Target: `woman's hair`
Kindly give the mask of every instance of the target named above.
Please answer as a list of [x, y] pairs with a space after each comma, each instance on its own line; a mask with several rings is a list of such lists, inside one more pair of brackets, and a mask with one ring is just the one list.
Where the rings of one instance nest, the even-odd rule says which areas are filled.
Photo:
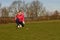
[[22, 10], [19, 10], [19, 12], [22, 12]]

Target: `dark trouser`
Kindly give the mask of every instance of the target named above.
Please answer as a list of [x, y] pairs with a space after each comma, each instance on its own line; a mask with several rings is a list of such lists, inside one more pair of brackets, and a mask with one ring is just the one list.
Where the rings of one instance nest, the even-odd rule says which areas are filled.
[[22, 21], [20, 23], [19, 19], [16, 19], [16, 23], [18, 27], [19, 24], [23, 26], [21, 27], [24, 27], [24, 25]]

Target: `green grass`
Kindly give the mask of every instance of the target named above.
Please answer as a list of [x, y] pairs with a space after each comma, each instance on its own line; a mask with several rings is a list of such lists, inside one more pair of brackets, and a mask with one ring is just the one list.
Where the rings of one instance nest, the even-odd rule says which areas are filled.
[[0, 24], [0, 40], [60, 40], [60, 21], [45, 21], [47, 22], [43, 21], [45, 22], [36, 22], [38, 23], [34, 22], [30, 23], [26, 23], [24, 28], [18, 29], [18, 31], [17, 31], [15, 26], [17, 25], [13, 23], [14, 24]]

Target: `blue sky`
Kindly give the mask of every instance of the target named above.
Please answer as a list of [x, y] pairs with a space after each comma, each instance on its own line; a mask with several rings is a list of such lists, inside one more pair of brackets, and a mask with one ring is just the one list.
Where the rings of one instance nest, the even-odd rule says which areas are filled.
[[40, 0], [47, 9], [48, 10], [52, 11], [56, 10], [60, 10], [60, 0]]
[[[43, 5], [47, 10], [52, 11], [56, 10], [60, 10], [60, 0], [39, 0], [42, 4], [43, 2]], [[3, 6], [7, 6], [11, 5], [12, 2], [16, 0], [0, 0], [0, 2], [2, 5]], [[27, 2], [28, 2], [28, 3], [32, 1], [33, 0], [23, 0]]]

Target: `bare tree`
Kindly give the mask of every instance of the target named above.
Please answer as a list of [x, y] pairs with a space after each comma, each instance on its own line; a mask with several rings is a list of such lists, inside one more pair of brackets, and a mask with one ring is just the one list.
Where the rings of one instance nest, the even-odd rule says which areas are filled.
[[42, 12], [43, 14], [45, 10], [42, 3], [38, 0], [35, 0], [33, 1], [29, 4], [27, 6], [27, 12], [29, 13], [26, 13], [30, 16], [28, 17], [34, 18], [38, 18], [36, 17], [41, 16]]
[[25, 3], [23, 1], [19, 0], [15, 1], [14, 1], [9, 8], [11, 10], [9, 11], [13, 13], [13, 17], [19, 10], [24, 10], [24, 7]]
[[1, 2], [0, 4], [0, 9], [1, 7]]
[[0, 4], [0, 18], [1, 16], [1, 2]]
[[3, 8], [2, 9], [2, 17], [8, 17], [9, 13], [8, 15], [9, 12], [7, 8], [5, 7]]

